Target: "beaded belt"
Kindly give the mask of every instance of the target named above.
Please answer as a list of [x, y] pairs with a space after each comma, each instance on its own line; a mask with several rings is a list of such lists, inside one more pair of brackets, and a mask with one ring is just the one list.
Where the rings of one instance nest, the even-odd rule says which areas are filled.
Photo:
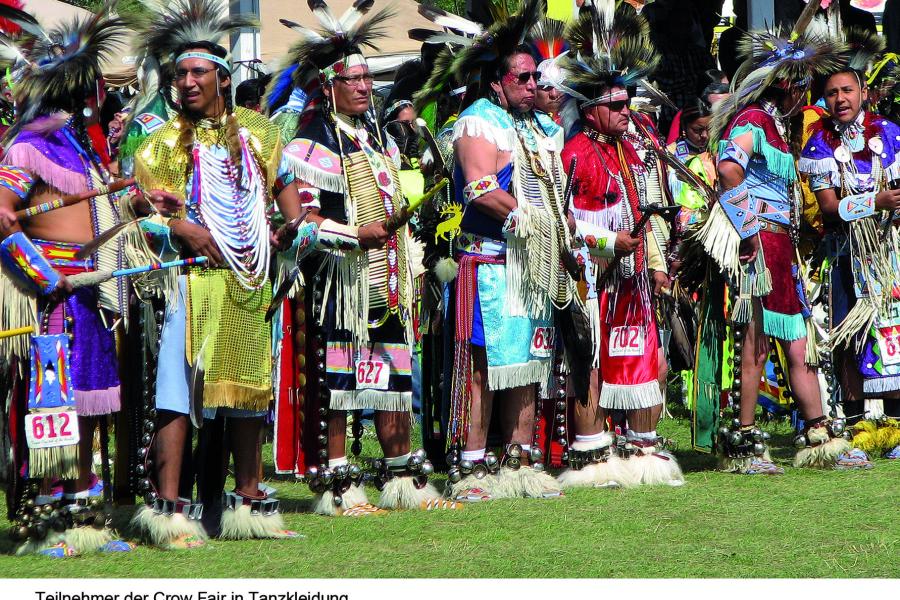
[[781, 224], [776, 223], [760, 219], [760, 231], [768, 231], [772, 233], [790, 234], [789, 228]]

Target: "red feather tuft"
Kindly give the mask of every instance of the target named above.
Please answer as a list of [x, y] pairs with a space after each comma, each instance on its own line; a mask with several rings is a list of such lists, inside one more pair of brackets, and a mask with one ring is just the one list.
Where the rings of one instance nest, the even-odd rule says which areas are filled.
[[[11, 37], [18, 36], [21, 32], [21, 28], [17, 25], [9, 20], [0, 18], [0, 31]], [[24, 6], [22, 0], [0, 0], [0, 4], [5, 5], [20, 10], [24, 10]]]

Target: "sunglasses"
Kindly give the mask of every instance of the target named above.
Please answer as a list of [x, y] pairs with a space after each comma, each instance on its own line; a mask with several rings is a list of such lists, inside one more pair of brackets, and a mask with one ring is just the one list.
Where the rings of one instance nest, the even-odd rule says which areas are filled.
[[526, 85], [530, 79], [534, 79], [535, 83], [537, 83], [541, 77], [541, 73], [537, 71], [531, 72], [524, 72], [516, 74], [508, 73], [504, 76], [504, 80], [508, 83], [516, 83], [519, 85]]

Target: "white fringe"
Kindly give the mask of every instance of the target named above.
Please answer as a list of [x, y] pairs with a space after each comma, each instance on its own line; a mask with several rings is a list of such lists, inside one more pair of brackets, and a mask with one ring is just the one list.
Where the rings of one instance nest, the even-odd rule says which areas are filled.
[[343, 504], [339, 507], [335, 506], [333, 492], [329, 490], [322, 494], [316, 496], [313, 509], [316, 514], [327, 516], [337, 516], [342, 514], [344, 510], [360, 504], [367, 504], [368, 500], [363, 486], [351, 485], [349, 489], [342, 494]]
[[712, 259], [728, 277], [734, 280], [739, 276], [741, 270], [739, 256], [739, 249], [741, 238], [719, 203], [717, 201], [711, 209], [708, 218], [701, 228], [693, 235]]
[[546, 360], [530, 360], [527, 364], [500, 366], [493, 367], [488, 366], [488, 390], [495, 391], [514, 388], [543, 382], [548, 378], [552, 361]]
[[[38, 325], [37, 308], [35, 299], [25, 294], [15, 285], [13, 280], [7, 277], [4, 272], [0, 269], [0, 331], [3, 331]], [[30, 354], [30, 335], [17, 335], [0, 340], [0, 356], [10, 362], [14, 357], [19, 358], [19, 375], [24, 377], [24, 368]]]
[[417, 510], [422, 509], [424, 503], [440, 499], [440, 495], [430, 482], [420, 489], [416, 487], [414, 477], [395, 477], [386, 483], [381, 495], [378, 506], [385, 509], [396, 509]]
[[874, 378], [876, 379], [868, 379], [864, 380], [863, 385], [865, 394], [884, 393], [900, 390], [900, 375], [893, 375], [893, 376]]
[[156, 546], [163, 549], [169, 549], [175, 540], [183, 536], [193, 535], [205, 540], [209, 537], [199, 521], [190, 520], [181, 514], [166, 515], [157, 513], [149, 506], [145, 505], [139, 509], [132, 519], [130, 524], [138, 530], [142, 536]]
[[826, 174], [830, 176], [830, 182], [833, 187], [840, 189], [842, 185], [839, 167], [834, 157], [826, 157], [822, 159], [801, 158], [798, 162], [798, 171], [804, 174], [811, 175], [822, 175]]
[[663, 400], [658, 381], [654, 380], [646, 383], [631, 385], [604, 383], [601, 387], [599, 406], [609, 409], [630, 410], [648, 408], [662, 404]]
[[505, 478], [510, 480], [510, 484], [515, 491], [517, 496], [527, 498], [546, 498], [545, 493], [558, 493], [562, 490], [560, 482], [544, 471], [537, 471], [531, 467], [527, 466], [523, 466], [517, 470], [502, 468], [499, 475], [501, 479]]
[[455, 142], [462, 137], [477, 137], [495, 145], [499, 151], [512, 152], [516, 145], [516, 131], [512, 128], [504, 128], [498, 127], [488, 122], [482, 117], [475, 115], [468, 115], [460, 118], [454, 124], [451, 142]]
[[290, 171], [298, 178], [311, 185], [317, 188], [328, 191], [342, 194], [346, 194], [346, 186], [343, 174], [333, 174], [327, 173], [312, 166], [308, 162], [299, 159], [288, 153], [284, 153], [282, 157]]
[[281, 514], [277, 512], [269, 515], [257, 514], [252, 514], [250, 506], [244, 505], [236, 508], [224, 510], [221, 519], [221, 532], [219, 538], [224, 539], [238, 540], [247, 539], [274, 539], [288, 537], [284, 532], [285, 526]]
[[64, 537], [64, 542], [80, 554], [97, 552], [106, 544], [114, 540], [115, 536], [111, 530], [105, 527], [102, 529], [97, 529], [92, 526], [83, 526], [66, 530]]
[[65, 541], [65, 535], [62, 533], [51, 531], [45, 539], [37, 541], [29, 539], [17, 548], [15, 553], [17, 557], [31, 554], [36, 554], [41, 550], [48, 548], [60, 542]]
[[369, 343], [368, 325], [369, 303], [369, 267], [366, 253], [358, 253], [346, 254], [338, 252], [327, 252], [318, 272], [326, 278], [323, 301], [318, 319], [319, 324], [324, 322], [330, 292], [334, 287], [336, 311], [336, 328], [348, 330], [357, 346]]
[[447, 486], [450, 499], [456, 499], [458, 495], [468, 489], [475, 488], [481, 489], [489, 495], [493, 499], [499, 499], [514, 498], [518, 496], [515, 483], [510, 477], [502, 477], [500, 472], [496, 475], [489, 474], [479, 480], [473, 475], [466, 476], [458, 482], [454, 484], [448, 481]]
[[368, 389], [364, 390], [330, 390], [330, 400], [329, 409], [334, 410], [362, 410], [369, 409], [381, 411], [408, 412], [412, 410], [412, 392], [384, 391]]
[[[735, 473], [744, 473], [751, 465], [752, 461], [756, 458], [755, 456], [739, 458], [729, 457], [723, 454], [719, 458], [719, 470]], [[772, 462], [768, 447], [760, 458], [764, 461]]]
[[634, 487], [640, 483], [628, 467], [627, 461], [615, 456], [610, 456], [605, 462], [589, 464], [580, 470], [568, 469], [562, 472], [557, 478], [562, 488], [579, 487]]

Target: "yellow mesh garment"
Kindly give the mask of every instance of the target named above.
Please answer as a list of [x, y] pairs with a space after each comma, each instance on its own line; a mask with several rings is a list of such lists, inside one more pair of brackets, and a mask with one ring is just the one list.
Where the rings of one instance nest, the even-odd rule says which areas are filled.
[[[378, 221], [383, 221], [387, 216], [383, 201], [372, 170], [362, 151], [357, 151], [343, 157], [343, 161], [350, 192], [350, 196], [355, 206], [356, 217], [355, 224], [361, 226]], [[369, 266], [369, 309], [385, 309], [388, 304], [388, 267], [386, 247], [367, 251]], [[399, 284], [399, 307], [409, 306], [410, 300], [407, 296], [408, 267], [406, 245], [406, 226], [397, 231]], [[403, 205], [400, 192], [399, 176], [394, 162], [390, 158], [384, 157], [397, 191], [391, 201], [395, 212], [400, 210]]]
[[272, 397], [271, 375], [272, 365], [270, 329], [264, 319], [266, 310], [271, 299], [271, 287], [267, 282], [261, 289], [251, 291], [242, 287], [231, 270], [191, 268], [188, 278], [188, 312], [191, 324], [186, 347], [187, 361], [192, 364], [202, 348], [205, 368], [204, 387], [204, 407], [228, 407], [252, 410], [266, 410]]
[[[181, 144], [182, 123], [178, 118], [173, 118], [146, 138], [135, 153], [135, 175], [139, 187], [143, 190], [162, 189], [184, 200], [189, 171], [192, 166], [192, 158]], [[250, 134], [250, 146], [266, 176], [267, 188], [271, 189], [277, 175], [277, 169], [281, 159], [281, 145], [278, 129], [264, 115], [238, 106], [234, 112], [241, 128], [245, 128]], [[207, 128], [199, 126], [195, 128], [196, 140], [207, 146], [217, 145], [225, 147], [225, 127]]]

